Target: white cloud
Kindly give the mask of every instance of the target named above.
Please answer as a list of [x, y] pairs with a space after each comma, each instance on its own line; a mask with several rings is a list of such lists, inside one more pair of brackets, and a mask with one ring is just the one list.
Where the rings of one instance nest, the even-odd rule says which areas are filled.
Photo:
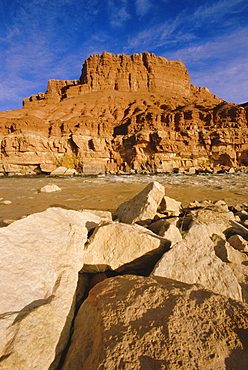
[[[243, 8], [247, 6], [247, 1], [245, 0], [220, 0], [215, 2], [211, 4], [210, 5], [207, 1], [206, 5], [201, 6], [197, 8], [195, 12], [193, 13], [193, 17], [195, 20], [199, 19], [199, 21], [203, 21], [209, 20], [207, 21], [213, 22], [217, 20], [215, 19], [220, 19], [225, 17], [227, 14], [231, 14], [237, 12], [242, 12]], [[236, 8], [237, 10], [234, 9]]]
[[248, 34], [248, 27], [241, 30], [237, 30], [230, 35], [220, 36], [209, 42], [204, 42], [185, 48], [180, 49], [174, 52], [164, 53], [164, 57], [175, 60], [183, 60], [189, 70], [192, 81], [192, 83], [198, 86], [207, 86], [215, 94], [225, 100], [236, 103], [240, 103], [248, 101], [248, 50], [243, 46], [247, 44]]
[[108, 0], [108, 6], [110, 17], [110, 24], [115, 27], [121, 27], [127, 20], [131, 18], [131, 16], [129, 12], [128, 11], [128, 1], [126, 0], [121, 0], [117, 5], [115, 0]]
[[143, 16], [148, 13], [148, 12], [150, 9], [152, 5], [149, 0], [136, 0], [135, 4], [136, 8], [136, 11], [137, 15], [142, 17]]
[[241, 62], [236, 60], [225, 63], [218, 65], [213, 65], [206, 69], [198, 71], [192, 71], [191, 76], [192, 83], [197, 86], [204, 86], [208, 87], [211, 91], [213, 93], [219, 97], [229, 102], [240, 104], [248, 101], [248, 90], [247, 86], [248, 66], [248, 57]]
[[218, 35], [210, 41], [199, 40], [192, 46], [186, 47], [173, 52], [167, 54], [171, 55], [175, 58], [181, 59], [192, 64], [198, 64], [201, 60], [203, 63], [212, 59], [221, 60], [221, 59], [225, 61], [232, 59], [241, 59], [248, 56], [248, 50], [244, 46], [246, 45], [248, 38], [248, 27], [242, 29], [236, 30], [233, 33], [219, 36]]

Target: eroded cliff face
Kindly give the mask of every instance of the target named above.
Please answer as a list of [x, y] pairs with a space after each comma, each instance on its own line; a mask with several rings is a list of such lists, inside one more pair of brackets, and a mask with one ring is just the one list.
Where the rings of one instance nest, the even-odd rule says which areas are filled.
[[24, 99], [23, 109], [0, 113], [1, 154], [0, 159], [0, 172], [7, 174], [49, 173], [59, 165], [75, 166], [79, 172], [86, 174], [115, 173], [125, 172], [129, 173], [191, 171], [220, 171], [232, 168], [245, 171], [248, 164], [248, 104], [238, 105], [225, 102], [211, 93], [207, 88], [202, 88], [191, 85], [188, 73], [182, 62], [168, 60], [148, 53], [127, 55], [114, 55], [104, 52], [103, 54], [90, 56], [84, 63], [81, 76], [78, 80], [70, 81], [49, 80], [47, 91]]

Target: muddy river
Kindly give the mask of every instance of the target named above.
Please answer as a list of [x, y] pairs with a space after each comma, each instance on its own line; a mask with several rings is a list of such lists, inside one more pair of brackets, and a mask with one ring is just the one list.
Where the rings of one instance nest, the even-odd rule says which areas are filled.
[[[23, 177], [17, 178], [12, 177], [0, 179], [0, 197], [11, 202], [11, 204], [5, 205], [0, 205], [0, 225], [5, 220], [15, 220], [20, 218], [25, 215], [45, 210], [48, 206], [60, 206], [72, 209], [79, 210], [86, 208], [93, 209], [114, 211], [120, 203], [132, 197], [139, 192], [151, 181], [158, 181], [164, 185], [166, 190], [166, 195], [182, 202], [183, 206], [194, 200], [202, 200], [206, 199], [213, 200], [224, 199], [229, 205], [233, 205], [244, 202], [248, 203], [248, 174], [190, 175], [173, 174], [171, 175], [163, 175], [149, 176], [145, 175], [115, 176], [103, 176], [91, 178], [87, 177], [57, 178], [46, 177], [24, 178]], [[55, 184], [61, 188], [61, 191], [50, 193], [40, 193], [39, 189], [47, 184]]]

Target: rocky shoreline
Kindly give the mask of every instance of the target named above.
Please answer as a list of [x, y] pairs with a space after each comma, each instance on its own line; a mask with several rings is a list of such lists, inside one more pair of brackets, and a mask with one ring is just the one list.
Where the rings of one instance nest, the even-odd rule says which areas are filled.
[[164, 186], [155, 181], [149, 184], [138, 194], [118, 207], [113, 215], [106, 211], [84, 210], [80, 212], [56, 207], [52, 207], [43, 212], [34, 214], [0, 229], [1, 255], [0, 282], [1, 286], [0, 369], [8, 370], [55, 369], [144, 369], [246, 369], [248, 357], [247, 337], [248, 323], [248, 205], [243, 203], [229, 208], [224, 201], [194, 201], [183, 208], [180, 202], [166, 196]]
[[126, 171], [120, 170], [116, 172], [109, 172], [89, 173], [79, 172], [74, 168], [70, 168], [62, 166], [57, 167], [49, 173], [49, 171], [45, 172], [39, 171], [38, 169], [32, 170], [28, 169], [23, 172], [20, 167], [16, 168], [16, 172], [14, 169], [8, 172], [0, 172], [0, 177], [24, 177], [28, 178], [49, 176], [50, 177], [94, 177], [109, 175], [123, 176], [144, 175], [150, 175], [150, 176], [174, 174], [196, 175], [213, 174], [213, 175], [224, 174], [248, 174], [248, 166], [235, 167], [221, 166], [219, 165], [215, 167], [209, 167], [205, 168], [201, 167], [191, 167], [187, 168], [181, 167], [177, 167], [170, 171], [162, 171], [156, 170], [152, 171], [146, 170], [134, 171], [136, 170], [130, 170]]

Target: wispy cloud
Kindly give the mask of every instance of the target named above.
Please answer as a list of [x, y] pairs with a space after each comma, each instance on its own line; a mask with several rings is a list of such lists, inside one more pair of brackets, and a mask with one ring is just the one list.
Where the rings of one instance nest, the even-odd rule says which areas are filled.
[[191, 63], [191, 65], [208, 64], [210, 60], [223, 60], [223, 63], [227, 63], [229, 59], [233, 60], [238, 58], [241, 60], [248, 55], [248, 49], [243, 46], [247, 43], [248, 37], [248, 27], [246, 27], [235, 31], [230, 34], [222, 35], [218, 35], [210, 41], [198, 40], [191, 46], [178, 48], [180, 49], [165, 54], [171, 56], [182, 59], [187, 63]]
[[213, 93], [219, 97], [229, 102], [236, 103], [241, 103], [248, 102], [247, 75], [248, 77], [248, 58], [246, 58], [241, 62], [236, 60], [232, 61], [225, 64], [215, 65], [210, 66], [206, 69], [198, 71], [194, 71], [190, 72], [192, 83], [197, 86], [204, 86], [208, 87], [211, 91]]
[[116, 1], [112, 0], [108, 0], [108, 6], [110, 17], [110, 24], [115, 27], [121, 27], [127, 20], [131, 18], [131, 16], [129, 12], [128, 11], [128, 1], [126, 0], [120, 0], [117, 5]]
[[212, 4], [208, 2], [204, 5], [198, 7], [193, 14], [193, 18], [196, 20], [199, 20], [199, 22], [203, 22], [208, 21], [212, 23], [219, 19], [227, 17], [225, 16], [227, 15], [231, 16], [234, 14], [243, 12], [246, 7], [247, 9], [247, 1], [245, 0], [220, 0], [212, 3]]
[[148, 12], [152, 6], [151, 2], [149, 1], [151, 0], [136, 0], [135, 4], [136, 8], [136, 11], [137, 15], [142, 17], [143, 16], [148, 13]]
[[205, 86], [211, 89], [212, 92], [225, 100], [237, 103], [248, 101], [248, 89], [247, 85], [248, 67], [248, 49], [243, 47], [247, 43], [248, 37], [248, 27], [239, 30], [235, 30], [232, 34], [219, 36], [211, 41], [198, 43], [193, 46], [184, 48], [164, 54], [166, 58], [177, 60], [183, 60], [188, 68], [193, 83], [198, 86]]

